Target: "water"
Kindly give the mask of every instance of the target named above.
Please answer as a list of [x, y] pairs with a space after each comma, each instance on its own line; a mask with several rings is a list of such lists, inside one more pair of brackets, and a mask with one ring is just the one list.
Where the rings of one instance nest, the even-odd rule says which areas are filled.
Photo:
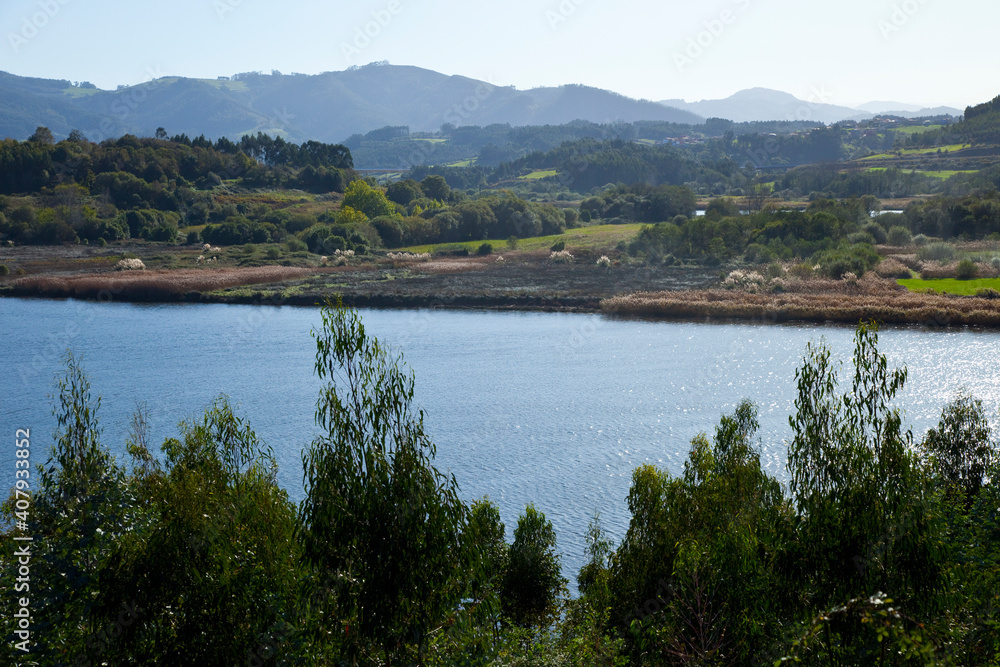
[[[808, 341], [826, 337], [836, 359], [850, 360], [853, 329], [811, 325], [731, 325], [614, 320], [597, 315], [447, 311], [362, 311], [369, 330], [404, 353], [417, 378], [417, 402], [427, 413], [426, 428], [438, 446], [437, 467], [454, 473], [467, 500], [489, 495], [499, 506], [510, 537], [519, 514], [530, 501], [553, 520], [568, 577], [583, 564], [584, 531], [596, 510], [614, 539], [623, 537], [629, 518], [626, 501], [633, 469], [646, 462], [680, 473], [692, 436], [712, 431], [719, 418], [747, 396], [760, 405], [764, 464], [783, 481], [788, 422], [795, 396], [794, 376]], [[154, 443], [178, 434], [177, 423], [199, 416], [213, 399], [225, 392], [277, 456], [280, 482], [297, 501], [302, 497], [301, 451], [317, 433], [313, 418], [320, 385], [313, 375], [314, 343], [308, 332], [320, 323], [318, 310], [216, 305], [138, 305], [2, 299], [0, 303], [0, 367], [4, 368], [0, 414], [0, 473], [7, 486], [14, 483], [13, 435], [17, 428], [32, 428], [34, 461], [43, 462], [55, 424], [52, 414], [52, 383], [67, 347], [81, 356], [95, 394], [102, 395], [103, 442], [122, 459], [128, 419], [140, 399], [150, 409]], [[942, 406], [963, 386], [984, 399], [993, 416], [1000, 402], [1000, 333], [968, 330], [944, 331], [902, 328], [883, 331], [881, 340], [891, 364], [909, 366], [910, 376], [903, 399], [907, 420], [918, 435], [937, 422]]]

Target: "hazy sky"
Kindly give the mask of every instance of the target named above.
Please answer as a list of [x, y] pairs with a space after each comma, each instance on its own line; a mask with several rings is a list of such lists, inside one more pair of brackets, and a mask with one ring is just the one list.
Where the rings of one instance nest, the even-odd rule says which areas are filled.
[[318, 73], [381, 60], [483, 79], [499, 85], [531, 86], [582, 83], [652, 100], [682, 98], [691, 101], [727, 96], [741, 89], [759, 86], [784, 90], [801, 98], [849, 106], [875, 100], [961, 107], [991, 99], [1000, 92], [1000, 51], [996, 37], [1000, 6], [996, 0], [852, 0], [818, 2], [807, 0], [618, 0], [508, 0], [501, 2], [406, 0], [357, 0], [350, 2], [298, 0], [3, 0], [0, 10], [0, 69], [14, 74], [92, 82], [105, 89], [165, 75], [213, 78], [249, 70]]

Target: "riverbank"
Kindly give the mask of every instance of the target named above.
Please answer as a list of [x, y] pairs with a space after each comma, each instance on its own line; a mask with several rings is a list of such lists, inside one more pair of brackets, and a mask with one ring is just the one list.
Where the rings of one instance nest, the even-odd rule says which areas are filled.
[[[870, 274], [859, 281], [784, 278], [750, 289], [722, 289], [719, 268], [646, 266], [615, 252], [609, 263], [598, 264], [596, 252], [577, 248], [571, 261], [553, 261], [548, 251], [515, 251], [482, 257], [396, 255], [319, 261], [305, 254], [285, 256], [278, 265], [243, 249], [165, 250], [138, 245], [114, 251], [80, 247], [4, 249], [3, 259], [16, 268], [16, 274], [0, 279], [0, 296], [152, 303], [205, 303], [314, 306], [338, 297], [348, 306], [370, 308], [432, 308], [603, 313], [615, 316], [688, 320], [783, 322], [831, 322], [853, 324], [867, 318], [886, 323], [1000, 328], [1000, 299], [910, 292], [891, 279]], [[115, 265], [126, 252], [149, 265], [145, 271], [115, 271]]]
[[711, 289], [668, 292], [643, 292], [613, 297], [602, 302], [602, 312], [610, 315], [688, 320], [751, 320], [761, 322], [801, 322], [857, 324], [860, 320], [875, 320], [885, 324], [920, 325], [932, 327], [969, 326], [1000, 328], [1000, 299], [907, 291], [894, 280], [870, 274], [861, 280], [841, 281], [819, 279], [799, 280], [784, 280], [761, 291], [733, 289]]

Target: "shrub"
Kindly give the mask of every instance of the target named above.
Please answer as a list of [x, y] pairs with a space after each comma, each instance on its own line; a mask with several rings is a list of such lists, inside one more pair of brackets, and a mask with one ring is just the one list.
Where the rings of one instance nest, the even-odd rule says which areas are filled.
[[996, 270], [1000, 270], [1000, 257], [993, 257], [990, 263], [992, 267]]
[[186, 239], [186, 243], [189, 245], [196, 245], [201, 243], [201, 237], [199, 231], [192, 231], [187, 234]]
[[929, 243], [929, 239], [926, 235], [922, 234], [918, 234], [912, 238], [912, 242], [916, 245], [921, 247], [926, 245]]
[[894, 226], [889, 229], [887, 236], [887, 240], [890, 245], [897, 246], [909, 246], [913, 241], [910, 231], [906, 228], [902, 226]]
[[749, 291], [756, 291], [767, 283], [767, 279], [759, 273], [751, 271], [747, 272], [739, 270], [735, 270], [728, 274], [722, 284], [725, 289], [739, 289]]
[[612, 262], [610, 258], [602, 255], [597, 261], [597, 266], [604, 268], [609, 268], [612, 266]]
[[992, 300], [1000, 299], [1000, 291], [990, 288], [982, 288], [977, 291], [975, 295], [976, 297]]
[[487, 256], [492, 254], [493, 250], [492, 244], [488, 243], [482, 243], [477, 250], [477, 255], [482, 256]]
[[308, 247], [306, 243], [298, 239], [292, 239], [287, 240], [286, 246], [289, 252], [300, 252], [308, 250]]
[[783, 278], [786, 274], [785, 270], [781, 264], [775, 262], [768, 265], [766, 272], [767, 279]]
[[145, 265], [140, 259], [134, 258], [120, 259], [114, 266], [114, 269], [118, 271], [133, 270], [145, 270]]
[[918, 258], [921, 260], [932, 260], [944, 262], [953, 260], [956, 255], [956, 251], [955, 247], [947, 243], [939, 242], [937, 243], [931, 243], [922, 247], [918, 252]]
[[266, 250], [265, 254], [265, 258], [269, 260], [276, 260], [280, 258], [281, 254], [280, 248], [276, 246], [271, 246]]
[[978, 274], [978, 267], [975, 263], [968, 259], [964, 259], [959, 262], [956, 272], [956, 277], [960, 280], [973, 280]]
[[557, 263], [571, 263], [575, 257], [567, 251], [563, 250], [564, 251], [552, 252], [550, 256], [550, 261]]
[[814, 276], [815, 272], [813, 264], [809, 262], [803, 262], [793, 266], [789, 271], [789, 274], [798, 278], [809, 278]]
[[507, 245], [508, 249], [513, 250], [517, 248], [518, 242], [518, 237], [511, 235], [507, 240]]
[[887, 236], [886, 232], [882, 226], [876, 222], [873, 221], [866, 224], [862, 227], [862, 232], [870, 234], [877, 244], [885, 244], [887, 241]]
[[825, 274], [833, 279], [839, 279], [849, 272], [859, 277], [863, 275], [880, 261], [880, 257], [872, 245], [866, 244], [856, 244], [858, 245], [845, 246], [817, 254], [815, 258]]
[[9, 275], [10, 273], [10, 269], [4, 264], [0, 264], [0, 277], [5, 277]]
[[896, 259], [888, 258], [881, 261], [875, 268], [876, 274], [884, 278], [910, 278], [912, 275], [909, 268]]
[[559, 241], [549, 248], [553, 252], [560, 252], [564, 250], [566, 245], [564, 241]]

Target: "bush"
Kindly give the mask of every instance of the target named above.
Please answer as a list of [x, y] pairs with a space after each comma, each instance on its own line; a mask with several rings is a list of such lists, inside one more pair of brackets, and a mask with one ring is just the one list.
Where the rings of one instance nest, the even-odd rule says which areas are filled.
[[909, 268], [897, 260], [892, 258], [883, 259], [875, 268], [875, 272], [881, 277], [886, 278], [910, 278], [912, 274]]
[[902, 226], [894, 226], [889, 229], [887, 236], [887, 240], [890, 245], [897, 246], [909, 246], [913, 241], [910, 231], [906, 228]]
[[553, 252], [560, 252], [564, 250], [566, 245], [564, 241], [559, 241], [549, 248]]
[[271, 246], [266, 250], [265, 254], [265, 258], [269, 260], [276, 260], [280, 258], [281, 252], [279, 247], [275, 246]]
[[308, 250], [308, 247], [306, 243], [298, 239], [293, 238], [287, 241], [286, 246], [289, 252], [300, 252]]
[[876, 222], [873, 221], [862, 226], [862, 232], [870, 234], [877, 244], [885, 244], [887, 241], [887, 234], [882, 226]]
[[789, 274], [795, 277], [803, 279], [813, 277], [815, 273], [814, 266], [811, 262], [803, 262], [793, 266], [789, 271]]
[[978, 267], [975, 263], [968, 259], [964, 259], [959, 262], [956, 272], [956, 277], [960, 280], [971, 280], [977, 277], [978, 273]]
[[482, 256], [487, 256], [492, 254], [493, 250], [492, 244], [488, 243], [482, 243], [477, 250], [477, 255]]
[[856, 244], [858, 245], [845, 246], [820, 253], [815, 258], [822, 268], [823, 273], [829, 277], [840, 280], [846, 273], [852, 273], [860, 277], [877, 264], [881, 259], [874, 247], [868, 244]]
[[202, 241], [199, 231], [192, 231], [187, 234], [186, 239], [187, 245], [193, 245], [200, 244]]
[[922, 234], [918, 234], [912, 238], [912, 242], [919, 247], [925, 246], [929, 243], [929, 239], [926, 235]]
[[1000, 291], [990, 288], [982, 288], [977, 291], [975, 295], [976, 297], [992, 300], [1000, 299]]
[[0, 277], [5, 277], [9, 275], [10, 273], [10, 269], [4, 264], [0, 264]]
[[931, 243], [922, 247], [918, 252], [918, 258], [925, 261], [930, 260], [945, 262], [953, 260], [956, 255], [956, 251], [955, 247], [947, 243], [939, 242], [937, 243]]
[[784, 269], [781, 264], [777, 263], [772, 263], [768, 265], [766, 272], [766, 277], [769, 279], [781, 278], [785, 277], [786, 273]]

